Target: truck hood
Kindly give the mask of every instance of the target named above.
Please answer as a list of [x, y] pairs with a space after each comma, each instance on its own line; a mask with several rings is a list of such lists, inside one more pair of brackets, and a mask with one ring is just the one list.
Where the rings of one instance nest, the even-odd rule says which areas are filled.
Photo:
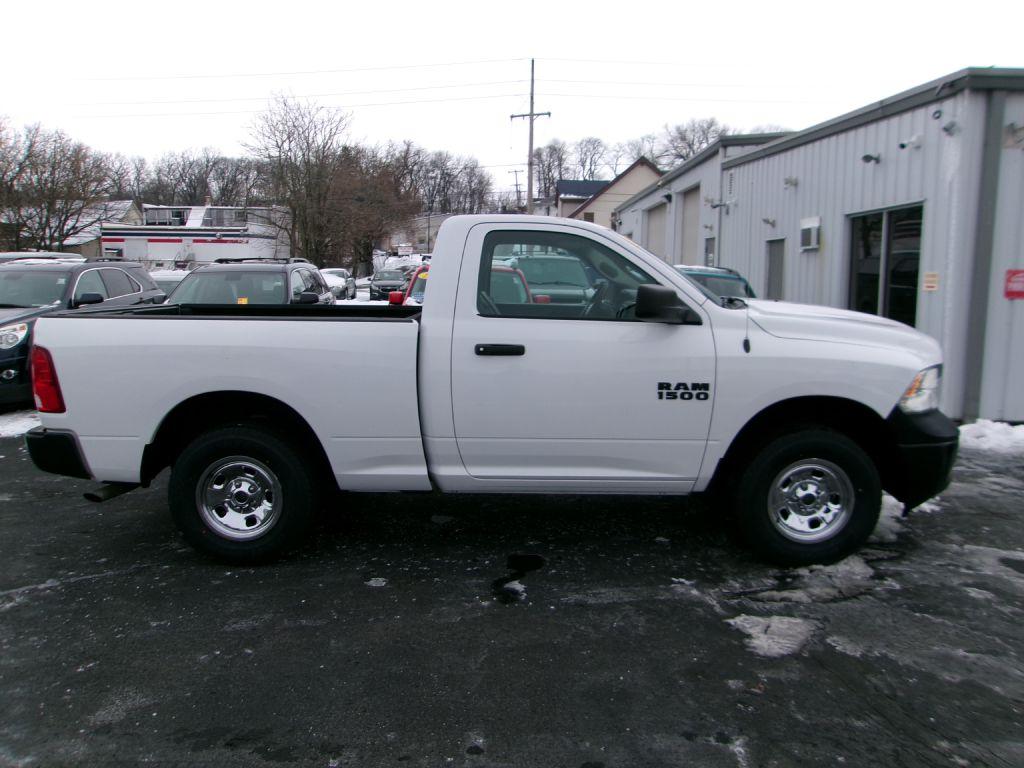
[[823, 306], [764, 300], [748, 299], [750, 319], [768, 333], [777, 337], [851, 344], [875, 347], [900, 348], [933, 362], [941, 361], [941, 349], [934, 339], [902, 323], [875, 315]]

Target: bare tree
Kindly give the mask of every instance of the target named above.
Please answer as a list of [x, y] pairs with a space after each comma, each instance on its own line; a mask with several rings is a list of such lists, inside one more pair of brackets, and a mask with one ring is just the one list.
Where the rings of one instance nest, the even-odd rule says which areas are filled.
[[626, 163], [630, 164], [638, 160], [644, 156], [653, 162], [658, 162], [659, 154], [657, 137], [651, 133], [625, 142], [623, 146], [623, 152]]
[[534, 169], [536, 176], [536, 194], [540, 197], [550, 197], [555, 194], [557, 181], [570, 177], [570, 153], [568, 145], [561, 140], [555, 139], [544, 146], [534, 149]]
[[665, 126], [657, 156], [661, 164], [674, 165], [690, 159], [709, 146], [720, 137], [729, 133], [731, 129], [713, 117], [692, 119], [685, 123], [672, 126]]
[[107, 217], [107, 211], [104, 205], [108, 189], [109, 175], [107, 158], [59, 131], [46, 131], [31, 125], [24, 132], [14, 151], [14, 173], [4, 183], [7, 199], [3, 209], [5, 223], [16, 248], [38, 248], [59, 251], [68, 240]]
[[598, 137], [587, 137], [577, 141], [573, 147], [574, 170], [576, 179], [592, 180], [597, 179], [601, 172], [607, 150], [605, 143]]
[[258, 116], [252, 128], [250, 142], [246, 147], [267, 174], [267, 189], [274, 198], [287, 209], [289, 217], [280, 225], [285, 228], [294, 254], [303, 256], [321, 267], [338, 247], [337, 238], [342, 229], [339, 210], [335, 206], [335, 184], [341, 169], [345, 133], [350, 119], [348, 113], [279, 96], [267, 111]]

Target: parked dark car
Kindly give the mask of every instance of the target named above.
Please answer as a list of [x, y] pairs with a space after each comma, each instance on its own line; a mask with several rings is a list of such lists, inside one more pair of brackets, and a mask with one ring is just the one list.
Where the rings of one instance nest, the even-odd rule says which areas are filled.
[[745, 278], [734, 270], [728, 268], [681, 265], [676, 265], [676, 269], [690, 280], [711, 293], [717, 298], [737, 297], [743, 299], [756, 297], [755, 293]]
[[259, 260], [247, 260], [210, 264], [196, 269], [183, 279], [167, 299], [167, 304], [236, 305], [335, 304], [334, 296], [318, 270], [308, 262]]
[[38, 317], [54, 311], [72, 309], [87, 305], [122, 306], [163, 301], [165, 294], [158, 288], [142, 265], [134, 262], [110, 261], [89, 261], [79, 258], [22, 258], [8, 260], [0, 264], [0, 405], [29, 405], [32, 401], [31, 385], [27, 364], [34, 323]]
[[380, 270], [372, 276], [369, 284], [370, 300], [387, 300], [391, 291], [405, 291], [409, 281], [409, 274], [403, 270], [397, 268]]
[[512, 265], [520, 270], [534, 293], [550, 296], [550, 303], [561, 304], [586, 304], [595, 292], [580, 260], [574, 256], [564, 255], [541, 255], [539, 256], [518, 256]]

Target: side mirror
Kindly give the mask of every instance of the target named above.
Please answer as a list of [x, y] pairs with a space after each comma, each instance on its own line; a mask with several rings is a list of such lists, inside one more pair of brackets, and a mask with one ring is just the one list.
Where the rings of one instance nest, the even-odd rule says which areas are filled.
[[294, 302], [295, 303], [304, 305], [315, 304], [319, 303], [320, 299], [319, 294], [311, 291], [303, 291]]
[[84, 293], [77, 299], [73, 301], [73, 306], [77, 308], [82, 306], [99, 304], [104, 302], [105, 298], [101, 294], [95, 293]]
[[391, 305], [399, 306], [403, 305], [405, 297], [404, 291], [390, 291], [388, 297], [388, 304]]
[[651, 284], [638, 286], [635, 310], [635, 316], [639, 320], [672, 324], [701, 325], [702, 321], [699, 315], [680, 300], [675, 290], [666, 286]]

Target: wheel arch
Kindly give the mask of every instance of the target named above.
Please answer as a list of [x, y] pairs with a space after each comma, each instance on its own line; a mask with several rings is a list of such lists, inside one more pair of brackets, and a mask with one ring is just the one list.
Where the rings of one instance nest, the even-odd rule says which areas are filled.
[[898, 480], [894, 475], [896, 445], [889, 424], [875, 411], [862, 403], [844, 397], [828, 396], [802, 396], [779, 401], [766, 407], [749, 419], [737, 434], [717, 466], [709, 487], [713, 490], [723, 490], [738, 471], [761, 446], [783, 434], [814, 427], [831, 429], [853, 440], [869, 457], [877, 468], [884, 490], [890, 487]]
[[146, 486], [161, 470], [172, 465], [183, 448], [198, 436], [213, 429], [234, 425], [270, 428], [301, 450], [318, 465], [317, 469], [333, 475], [327, 455], [320, 440], [310, 425], [295, 409], [278, 399], [267, 395], [245, 391], [224, 390], [195, 395], [179, 403], [166, 414], [155, 431], [153, 439], [144, 449], [140, 474], [141, 483]]

